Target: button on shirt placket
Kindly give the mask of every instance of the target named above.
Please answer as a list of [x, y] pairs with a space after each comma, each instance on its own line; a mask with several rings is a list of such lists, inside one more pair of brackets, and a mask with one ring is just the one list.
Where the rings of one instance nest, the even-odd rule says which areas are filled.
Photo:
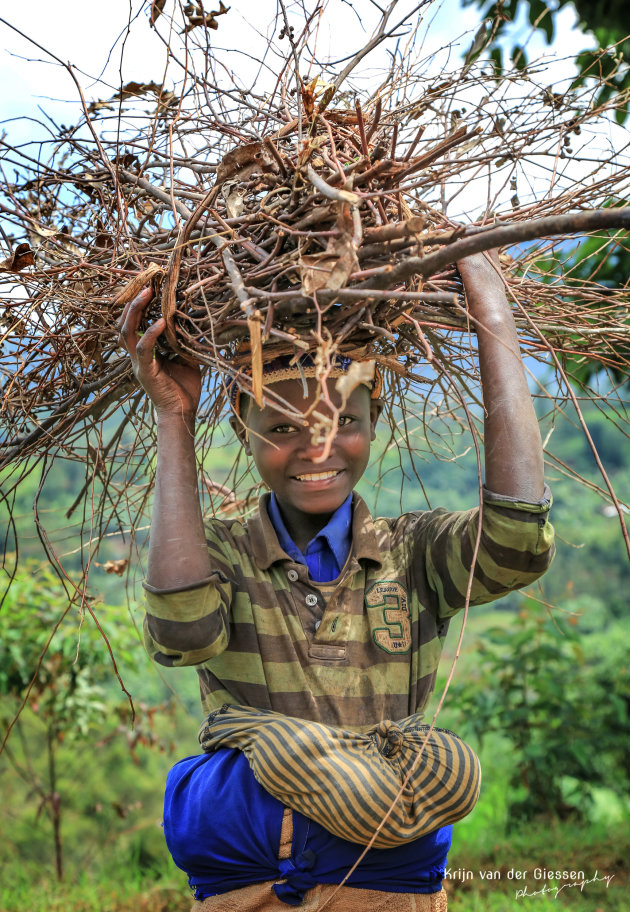
[[[296, 582], [309, 585], [308, 572], [306, 565], [291, 566], [286, 572], [286, 577], [291, 585], [292, 595], [295, 601], [299, 605], [306, 606], [309, 615], [317, 614], [317, 606], [320, 606], [320, 613], [324, 610], [317, 594], [311, 591], [304, 592], [302, 585], [295, 586]], [[307, 618], [301, 609], [300, 613], [305, 630], [309, 629], [316, 633], [321, 623], [321, 617], [315, 620]]]
[[[316, 594], [312, 593], [308, 593], [305, 598], [305, 603], [310, 609], [314, 609], [319, 605], [319, 600]], [[314, 623], [313, 628], [316, 634], [321, 624], [321, 618], [317, 618]]]

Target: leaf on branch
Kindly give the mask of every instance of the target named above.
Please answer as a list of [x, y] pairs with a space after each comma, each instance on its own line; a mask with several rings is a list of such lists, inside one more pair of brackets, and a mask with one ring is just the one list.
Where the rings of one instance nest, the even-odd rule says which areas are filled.
[[374, 380], [375, 370], [375, 361], [371, 360], [367, 361], [353, 361], [350, 366], [346, 374], [338, 378], [336, 384], [336, 388], [342, 398], [342, 403], [341, 408], [345, 407], [347, 400], [355, 388], [362, 384], [371, 386]]
[[123, 100], [128, 98], [142, 96], [148, 94], [154, 94], [157, 96], [162, 92], [163, 86], [154, 82], [140, 83], [131, 81], [126, 84], [116, 93], [111, 98]]
[[184, 34], [198, 27], [203, 27], [215, 30], [219, 29], [216, 17], [226, 14], [230, 9], [220, 0], [220, 9], [211, 11], [206, 13], [200, 0], [196, 3], [189, 3], [184, 7], [183, 11], [188, 19], [188, 23], [183, 30]]
[[311, 296], [318, 291], [324, 289], [331, 289], [329, 282], [338, 263], [338, 257], [324, 252], [320, 254], [304, 255], [300, 260], [300, 274], [303, 292], [306, 296]]
[[90, 103], [87, 108], [89, 114], [94, 114], [101, 110], [114, 110], [115, 107], [111, 100], [95, 100]]
[[484, 21], [478, 30], [468, 51], [465, 58], [465, 66], [470, 66], [477, 58], [487, 45], [492, 33], [492, 30], [489, 21]]
[[60, 234], [60, 230], [57, 228], [47, 227], [40, 224], [34, 224], [28, 231], [28, 233], [40, 238], [49, 238], [56, 237]]
[[313, 114], [315, 103], [315, 93], [318, 81], [316, 77], [309, 85], [301, 88], [301, 96], [305, 114], [307, 118], [311, 118]]
[[[242, 214], [244, 207], [244, 201], [243, 197], [238, 191], [234, 185], [228, 184], [224, 190], [224, 197], [226, 208], [229, 218], [237, 218]], [[229, 191], [226, 194], [225, 190]]]
[[154, 25], [158, 17], [162, 14], [165, 4], [166, 0], [153, 0], [151, 7], [150, 18], [149, 20], [152, 27]]
[[262, 142], [256, 141], [238, 146], [227, 154], [218, 165], [216, 179], [217, 185], [229, 180], [244, 180], [257, 170], [265, 171], [278, 170], [275, 162], [265, 149]]
[[10, 256], [0, 263], [0, 272], [19, 272], [29, 266], [35, 265], [34, 253], [28, 243], [21, 243], [15, 249]]
[[94, 241], [95, 246], [99, 248], [106, 249], [114, 248], [114, 241], [110, 233], [106, 231], [105, 227], [100, 219], [97, 219], [96, 226], [96, 235]]
[[163, 84], [159, 84], [153, 81], [142, 83], [132, 81], [127, 83], [109, 99], [92, 101], [88, 107], [88, 112], [93, 114], [101, 110], [114, 110], [116, 102], [153, 95], [158, 101], [160, 109], [178, 104], [178, 100], [174, 92], [165, 89]]
[[347, 211], [347, 207], [343, 203], [339, 205], [337, 227], [341, 233], [337, 236], [329, 240], [326, 250], [321, 253], [301, 256], [299, 263], [301, 281], [304, 294], [310, 296], [321, 289], [336, 291], [343, 287], [352, 273], [359, 269], [359, 265], [352, 230], [352, 220]]
[[354, 245], [348, 236], [334, 239], [330, 242], [326, 251], [319, 254], [301, 256], [299, 264], [302, 287], [305, 295], [311, 296], [316, 292], [323, 289], [337, 291], [345, 285], [350, 275], [358, 269], [358, 262]]
[[108, 574], [115, 574], [119, 576], [123, 576], [128, 564], [128, 559], [120, 559], [118, 560], [109, 560], [103, 564], [99, 564], [105, 571]]

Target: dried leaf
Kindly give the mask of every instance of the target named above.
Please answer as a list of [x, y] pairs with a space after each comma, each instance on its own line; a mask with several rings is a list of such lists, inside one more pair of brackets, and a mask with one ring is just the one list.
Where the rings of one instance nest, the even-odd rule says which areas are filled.
[[203, 27], [217, 30], [218, 28], [216, 17], [226, 14], [230, 8], [225, 6], [222, 0], [220, 0], [220, 9], [211, 11], [207, 13], [204, 11], [201, 1], [196, 4], [190, 3], [185, 6], [183, 11], [188, 19], [188, 22], [182, 33], [186, 33], [197, 27]]
[[0, 272], [18, 272], [27, 267], [35, 264], [34, 254], [28, 243], [21, 243], [16, 248], [11, 255], [0, 263]]
[[134, 166], [139, 166], [140, 162], [137, 155], [131, 152], [127, 152], [120, 156], [118, 160], [120, 165], [125, 169], [129, 169]]
[[113, 248], [114, 244], [114, 240], [110, 233], [105, 230], [105, 227], [100, 219], [97, 219], [96, 226], [97, 232], [94, 241], [95, 246], [99, 248], [108, 249]]
[[276, 170], [277, 165], [265, 150], [261, 142], [257, 141], [243, 144], [230, 151], [223, 159], [217, 169], [217, 185], [231, 179], [244, 180], [257, 170], [265, 171]]
[[147, 268], [132, 278], [116, 295], [112, 303], [112, 307], [119, 307], [124, 305], [135, 298], [143, 288], [152, 283], [155, 291], [159, 288], [159, 284], [164, 276], [164, 270], [155, 263], [150, 263]]
[[114, 94], [111, 98], [123, 100], [134, 97], [142, 96], [148, 94], [153, 94], [158, 96], [162, 93], [163, 86], [154, 82], [140, 83], [134, 81], [130, 81], [122, 87], [120, 91]]
[[242, 214], [244, 207], [244, 201], [242, 196], [238, 192], [235, 187], [231, 187], [229, 194], [225, 198], [225, 203], [229, 218], [237, 218]]
[[330, 239], [326, 250], [320, 254], [304, 255], [299, 262], [302, 287], [305, 295], [312, 296], [316, 291], [324, 289], [332, 291], [336, 291], [343, 287], [352, 273], [358, 270], [359, 266], [355, 246], [352, 235], [352, 219], [343, 212], [344, 207], [340, 206], [337, 222], [337, 226], [342, 232], [339, 236]]
[[128, 564], [128, 559], [120, 559], [118, 560], [109, 560], [105, 563], [101, 565], [107, 574], [115, 574], [119, 576], [123, 575]]
[[338, 378], [336, 384], [336, 388], [342, 398], [342, 409], [353, 391], [359, 385], [364, 384], [371, 386], [374, 380], [375, 370], [375, 361], [370, 360], [366, 361], [353, 361], [350, 366], [346, 374]]
[[41, 225], [33, 224], [28, 233], [31, 233], [37, 236], [46, 238], [55, 237], [59, 235], [59, 229], [46, 227]]
[[95, 114], [102, 110], [115, 110], [115, 106], [112, 100], [96, 100], [91, 102], [88, 106], [87, 111], [91, 114]]
[[157, 19], [162, 13], [165, 5], [166, 0], [153, 0], [151, 8], [150, 19], [150, 24], [153, 26]]
[[301, 258], [299, 263], [302, 288], [305, 295], [311, 296], [316, 292], [323, 289], [329, 289], [329, 281], [337, 263], [337, 256], [326, 253], [305, 255]]
[[305, 114], [307, 118], [311, 118], [313, 114], [315, 102], [315, 92], [318, 80], [316, 77], [309, 85], [301, 88], [301, 96]]

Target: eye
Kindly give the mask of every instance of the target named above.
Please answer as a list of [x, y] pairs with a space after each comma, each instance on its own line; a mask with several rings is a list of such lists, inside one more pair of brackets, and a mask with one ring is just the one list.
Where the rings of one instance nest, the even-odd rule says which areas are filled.
[[292, 425], [286, 423], [277, 425], [271, 428], [271, 432], [275, 434], [289, 434], [297, 432], [298, 428]]
[[338, 419], [338, 426], [343, 427], [351, 424], [354, 420], [353, 416], [349, 415], [340, 415]]

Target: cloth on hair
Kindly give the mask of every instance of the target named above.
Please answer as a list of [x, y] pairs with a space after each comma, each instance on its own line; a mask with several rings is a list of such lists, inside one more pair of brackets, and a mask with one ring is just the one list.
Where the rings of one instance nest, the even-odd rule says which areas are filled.
[[[304, 354], [297, 357], [288, 355], [276, 357], [263, 363], [262, 371], [264, 387], [286, 380], [300, 380], [304, 383], [309, 378], [322, 376], [322, 369], [312, 354]], [[228, 397], [232, 410], [236, 415], [240, 417], [240, 401], [243, 392], [239, 384], [239, 376], [251, 376], [251, 368], [246, 367], [241, 369], [227, 384]], [[331, 379], [337, 379], [344, 376], [356, 362], [347, 356], [337, 355], [333, 358], [331, 366], [326, 370], [327, 377]], [[373, 372], [370, 384], [360, 381], [369, 387], [373, 399], [379, 398], [382, 390], [382, 376], [375, 361], [365, 362], [373, 365]]]

